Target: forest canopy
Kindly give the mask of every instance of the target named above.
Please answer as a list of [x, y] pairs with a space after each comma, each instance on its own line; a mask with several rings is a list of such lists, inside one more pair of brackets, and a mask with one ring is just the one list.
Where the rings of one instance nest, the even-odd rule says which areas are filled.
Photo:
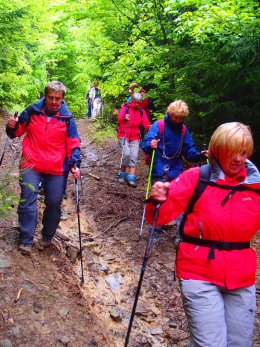
[[260, 141], [256, 136], [260, 131], [259, 104], [260, 66], [259, 62], [260, 32], [258, 1], [250, 0], [137, 0], [2, 0], [0, 6], [0, 39], [2, 48], [0, 52], [0, 107], [9, 110], [21, 110], [40, 96], [47, 81], [57, 79], [65, 83], [68, 89], [66, 100], [73, 113], [78, 117], [86, 114], [86, 93], [93, 81], [98, 79], [107, 112], [111, 112], [114, 107], [120, 105], [126, 100], [129, 83], [136, 82], [149, 88], [149, 94], [154, 100], [157, 113], [162, 115], [165, 111], [168, 103], [178, 98], [184, 99], [189, 105], [190, 113], [187, 122], [193, 134], [203, 141], [207, 141], [215, 127], [221, 123], [236, 120], [249, 124], [253, 131], [256, 144], [256, 165], [260, 162]]

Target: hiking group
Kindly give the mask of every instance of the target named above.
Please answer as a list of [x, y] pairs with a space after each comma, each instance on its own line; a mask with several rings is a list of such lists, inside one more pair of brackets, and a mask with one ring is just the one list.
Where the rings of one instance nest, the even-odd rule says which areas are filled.
[[[182, 100], [177, 100], [169, 104], [163, 120], [151, 120], [151, 113], [142, 107], [144, 88], [138, 89], [135, 83], [135, 87], [129, 89], [129, 99], [122, 106], [118, 116], [118, 127], [117, 134], [121, 156], [118, 180], [121, 185], [126, 183], [131, 187], [136, 187], [136, 169], [140, 144], [146, 154], [150, 168], [152, 185], [146, 205], [146, 217], [148, 224], [159, 227], [179, 218], [180, 241], [176, 258], [176, 274], [180, 284], [181, 294], [190, 332], [190, 347], [252, 347], [252, 340], [256, 307], [256, 281], [257, 255], [249, 243], [260, 228], [260, 174], [255, 165], [248, 159], [253, 151], [253, 139], [249, 127], [239, 122], [224, 123], [217, 128], [211, 138], [208, 150], [199, 152], [184, 121], [189, 112], [188, 105]], [[45, 208], [42, 221], [42, 246], [46, 248], [50, 245], [60, 220], [62, 198], [66, 173], [70, 171], [76, 181], [80, 176], [80, 141], [75, 121], [64, 100], [66, 89], [60, 81], [51, 81], [45, 88], [44, 97], [26, 108], [18, 118], [13, 117], [8, 120], [6, 132], [10, 138], [24, 135], [22, 146], [22, 155], [20, 163], [21, 175], [21, 198], [18, 208], [19, 234], [19, 250], [26, 255], [30, 255], [37, 222], [37, 198], [40, 181], [45, 192]], [[183, 156], [187, 161], [199, 162], [202, 158], [208, 158], [209, 163], [201, 167], [193, 167], [183, 172]], [[146, 134], [140, 135], [141, 126]]]

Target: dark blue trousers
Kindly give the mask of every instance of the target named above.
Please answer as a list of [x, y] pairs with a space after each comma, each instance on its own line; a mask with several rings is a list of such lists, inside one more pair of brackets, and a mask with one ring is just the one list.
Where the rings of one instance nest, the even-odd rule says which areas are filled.
[[91, 118], [92, 114], [92, 105], [90, 100], [89, 98], [87, 103], [88, 105], [88, 118]]
[[45, 197], [44, 201], [46, 206], [43, 213], [42, 226], [43, 224], [42, 233], [42, 238], [45, 240], [51, 240], [55, 233], [60, 221], [61, 211], [61, 206], [64, 184], [64, 175], [60, 176], [57, 176], [39, 173], [31, 169], [23, 169], [22, 171], [20, 184], [21, 190], [21, 199], [18, 207], [19, 235], [19, 243], [26, 244], [32, 244], [35, 231], [37, 225], [38, 213], [38, 207], [37, 209], [38, 199], [39, 184], [42, 180], [42, 186], [44, 191]]

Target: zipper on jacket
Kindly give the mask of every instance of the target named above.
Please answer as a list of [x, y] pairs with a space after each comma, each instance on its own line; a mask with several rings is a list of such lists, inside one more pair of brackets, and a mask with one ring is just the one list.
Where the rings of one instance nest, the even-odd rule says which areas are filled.
[[202, 229], [202, 221], [199, 221], [199, 236], [200, 234], [199, 238], [202, 239], [203, 238]]
[[45, 129], [46, 132], [47, 128], [48, 123], [50, 123], [51, 117], [49, 116], [47, 116], [47, 121]]

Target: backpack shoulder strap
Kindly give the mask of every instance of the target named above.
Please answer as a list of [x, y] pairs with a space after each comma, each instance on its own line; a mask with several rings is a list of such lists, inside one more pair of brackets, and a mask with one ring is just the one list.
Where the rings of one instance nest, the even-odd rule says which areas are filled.
[[181, 237], [183, 234], [184, 226], [188, 215], [192, 212], [194, 206], [199, 198], [202, 194], [206, 187], [209, 183], [211, 172], [211, 168], [210, 164], [205, 164], [200, 167], [200, 173], [198, 182], [188, 204], [181, 222], [179, 230]]
[[186, 135], [187, 129], [185, 125], [186, 124], [182, 124], [182, 136], [184, 137]]
[[209, 182], [211, 173], [211, 168], [210, 164], [205, 164], [200, 167], [200, 173], [198, 182], [196, 186], [193, 194], [190, 200], [185, 213], [189, 213], [192, 211], [195, 204], [205, 189]]
[[163, 133], [164, 129], [164, 119], [159, 119], [158, 121], [159, 135], [160, 137]]
[[28, 119], [26, 123], [27, 123], [27, 127], [29, 125], [31, 118], [32, 114], [34, 113], [34, 109], [32, 105], [32, 104], [28, 106], [27, 111]]

